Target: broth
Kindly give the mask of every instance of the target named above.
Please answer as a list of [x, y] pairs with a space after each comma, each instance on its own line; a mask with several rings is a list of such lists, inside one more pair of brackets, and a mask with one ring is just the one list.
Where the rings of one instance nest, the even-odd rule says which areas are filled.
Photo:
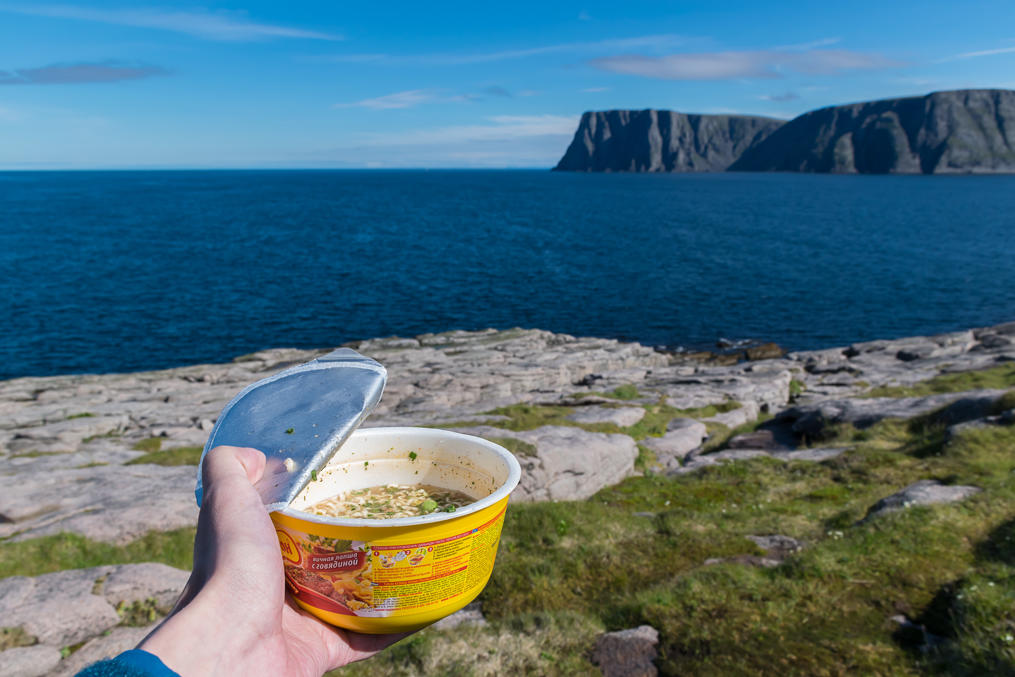
[[458, 508], [472, 503], [476, 500], [464, 493], [429, 485], [383, 485], [348, 491], [311, 505], [305, 511], [318, 515], [332, 517], [371, 519], [389, 519], [418, 516], [440, 512], [454, 512]]

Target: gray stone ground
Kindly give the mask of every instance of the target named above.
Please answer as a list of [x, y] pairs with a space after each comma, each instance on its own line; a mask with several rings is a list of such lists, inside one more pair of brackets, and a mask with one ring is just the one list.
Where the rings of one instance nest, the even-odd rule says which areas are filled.
[[[1005, 418], [991, 411], [1001, 391], [980, 391], [928, 398], [864, 399], [856, 397], [874, 386], [912, 384], [942, 373], [982, 369], [1015, 359], [1015, 323], [935, 336], [871, 342], [725, 366], [703, 363], [636, 344], [526, 330], [463, 332], [364, 341], [351, 346], [388, 367], [390, 383], [368, 426], [440, 424], [483, 436], [520, 439], [523, 478], [515, 500], [563, 500], [584, 498], [635, 473], [636, 441], [625, 434], [590, 432], [574, 426], [550, 426], [516, 433], [489, 426], [499, 418], [484, 412], [517, 403], [574, 405], [573, 422], [630, 427], [644, 417], [644, 406], [661, 402], [683, 409], [734, 402], [740, 406], [715, 416], [675, 420], [664, 437], [644, 442], [658, 455], [660, 472], [687, 474], [705, 466], [759, 456], [818, 462], [849, 451], [841, 448], [797, 448], [797, 437], [841, 421], [864, 426], [886, 417], [911, 417], [947, 406], [941, 413], [953, 426], [986, 425]], [[241, 357], [232, 362], [132, 374], [83, 375], [14, 379], [0, 384], [0, 539], [19, 540], [67, 531], [110, 543], [125, 543], [151, 530], [168, 530], [196, 523], [193, 466], [124, 465], [142, 454], [133, 445], [150, 437], [162, 438], [162, 448], [203, 445], [223, 405], [248, 383], [327, 352], [276, 348]], [[21, 627], [39, 642], [0, 653], [0, 674], [71, 674], [82, 664], [136, 643], [145, 629], [121, 627], [116, 607], [119, 602], [157, 597], [169, 603], [182, 586], [187, 574], [164, 567], [154, 576], [149, 564], [0, 579], [0, 626]], [[787, 423], [786, 437], [767, 430], [742, 436], [721, 453], [700, 453], [709, 426], [734, 426], [754, 420], [763, 411]], [[910, 487], [888, 503], [908, 505], [942, 489]], [[632, 384], [640, 396], [622, 402], [601, 395]], [[77, 651], [60, 661], [59, 649], [83, 643]], [[34, 609], [52, 610], [47, 622]]]

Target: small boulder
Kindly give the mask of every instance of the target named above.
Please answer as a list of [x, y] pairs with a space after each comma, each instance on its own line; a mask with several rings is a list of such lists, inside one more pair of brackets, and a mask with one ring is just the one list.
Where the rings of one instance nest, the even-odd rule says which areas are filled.
[[98, 661], [114, 657], [125, 651], [135, 647], [155, 628], [154, 624], [147, 627], [119, 627], [112, 629], [109, 633], [90, 640], [61, 662], [53, 677], [71, 677], [84, 668]]
[[0, 675], [7, 677], [39, 677], [50, 674], [56, 666], [60, 663], [61, 657], [60, 651], [52, 646], [40, 645], [13, 648], [0, 652]]
[[912, 506], [937, 504], [958, 502], [982, 491], [979, 487], [958, 485], [944, 485], [934, 480], [920, 480], [896, 493], [882, 499], [869, 509], [863, 521], [869, 520], [885, 513], [898, 511]]
[[631, 426], [639, 422], [645, 416], [645, 410], [640, 407], [621, 407], [585, 406], [567, 417], [568, 420], [578, 423], [585, 424], [612, 423], [622, 428]]
[[487, 623], [481, 609], [479, 602], [472, 602], [460, 610], [434, 623], [433, 628], [439, 630], [449, 630], [461, 626], [468, 625], [483, 626]]
[[693, 419], [683, 418], [675, 418], [669, 424], [666, 432], [661, 438], [650, 437], [642, 440], [641, 444], [655, 452], [660, 463], [664, 466], [670, 466], [669, 460], [681, 460], [689, 453], [700, 446], [707, 435], [706, 425]]
[[658, 631], [651, 626], [643, 625], [636, 628], [604, 633], [597, 638], [592, 654], [592, 661], [600, 667], [603, 677], [654, 677], [659, 673], [653, 661], [658, 656], [657, 649], [659, 638]]

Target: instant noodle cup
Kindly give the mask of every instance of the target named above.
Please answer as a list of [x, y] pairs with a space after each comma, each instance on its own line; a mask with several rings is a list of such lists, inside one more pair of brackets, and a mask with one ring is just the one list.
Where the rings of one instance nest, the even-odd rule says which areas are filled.
[[[373, 428], [356, 430], [288, 507], [270, 514], [277, 532], [289, 592], [300, 607], [328, 623], [354, 631], [375, 634], [416, 630], [460, 609], [477, 597], [488, 581], [493, 568], [509, 495], [520, 479], [520, 467], [514, 456], [503, 447], [480, 438], [444, 430], [420, 428]], [[319, 501], [352, 490], [388, 484], [408, 485], [421, 484], [462, 492], [477, 500], [450, 513], [439, 512], [407, 518], [369, 519], [321, 516], [305, 511]]]

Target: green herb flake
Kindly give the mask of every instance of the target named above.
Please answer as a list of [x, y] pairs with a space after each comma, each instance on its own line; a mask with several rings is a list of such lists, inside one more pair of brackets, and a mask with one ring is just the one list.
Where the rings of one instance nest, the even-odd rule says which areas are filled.
[[318, 478], [317, 471], [312, 469], [311, 474], [311, 480], [315, 482]]
[[432, 499], [428, 499], [419, 504], [419, 510], [420, 514], [429, 514], [433, 512], [437, 509], [438, 505], [436, 501]]
[[410, 460], [412, 461], [416, 460], [417, 456], [416, 452], [415, 452], [410, 451], [408, 455]]
[[294, 433], [294, 428], [290, 427], [291, 428], [286, 429], [285, 433], [290, 435]]

